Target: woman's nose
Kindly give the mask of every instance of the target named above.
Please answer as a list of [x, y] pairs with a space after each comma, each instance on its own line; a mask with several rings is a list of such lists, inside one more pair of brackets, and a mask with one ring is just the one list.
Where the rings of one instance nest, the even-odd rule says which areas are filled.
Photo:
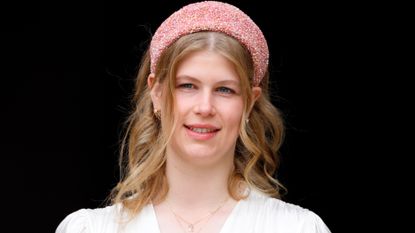
[[206, 117], [207, 116], [213, 116], [216, 112], [216, 110], [214, 104], [212, 93], [208, 91], [204, 91], [202, 92], [201, 92], [196, 101], [194, 110], [196, 114]]

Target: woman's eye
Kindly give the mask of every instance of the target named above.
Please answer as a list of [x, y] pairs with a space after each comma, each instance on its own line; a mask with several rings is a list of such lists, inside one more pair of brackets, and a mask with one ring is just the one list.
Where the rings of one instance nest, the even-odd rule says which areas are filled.
[[179, 85], [180, 88], [190, 89], [194, 88], [194, 85], [190, 83], [187, 83]]
[[217, 90], [220, 92], [227, 94], [230, 94], [235, 93], [232, 89], [225, 87], [219, 87]]

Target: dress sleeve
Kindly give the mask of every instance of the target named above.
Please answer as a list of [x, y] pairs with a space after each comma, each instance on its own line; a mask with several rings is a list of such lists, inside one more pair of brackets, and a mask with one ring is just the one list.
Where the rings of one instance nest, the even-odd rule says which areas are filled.
[[318, 215], [311, 211], [309, 211], [308, 214], [307, 219], [302, 232], [307, 233], [331, 233], [331, 232], [327, 226], [323, 221]]
[[92, 233], [88, 212], [86, 209], [82, 209], [72, 213], [65, 217], [62, 221], [58, 226], [55, 233]]

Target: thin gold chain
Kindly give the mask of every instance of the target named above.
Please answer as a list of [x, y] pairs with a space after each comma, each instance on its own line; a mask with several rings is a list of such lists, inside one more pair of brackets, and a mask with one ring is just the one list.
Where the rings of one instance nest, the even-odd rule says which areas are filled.
[[[184, 219], [178, 219], [181, 217], [176, 215], [175, 216], [176, 221], [177, 221], [184, 232], [188, 232], [193, 233], [194, 231], [194, 226], [193, 224], [187, 225], [187, 230], [186, 228], [180, 220], [184, 221]], [[213, 215], [210, 215], [206, 220], [205, 225], [202, 225], [197, 232], [198, 233], [200, 233], [204, 227], [208, 223], [210, 219]]]
[[[225, 205], [228, 200], [228, 198], [227, 198], [214, 210], [209, 212], [208, 214], [203, 217], [192, 223], [186, 220], [174, 211], [168, 201], [166, 201], [169, 208], [175, 217], [176, 221], [178, 222], [184, 232], [194, 233], [195, 226], [201, 222], [206, 219], [205, 225], [199, 228], [200, 229], [196, 232], [199, 233], [202, 229], [209, 221], [211, 217], [215, 214]], [[182, 222], [184, 222], [187, 226], [188, 227], [183, 226]]]

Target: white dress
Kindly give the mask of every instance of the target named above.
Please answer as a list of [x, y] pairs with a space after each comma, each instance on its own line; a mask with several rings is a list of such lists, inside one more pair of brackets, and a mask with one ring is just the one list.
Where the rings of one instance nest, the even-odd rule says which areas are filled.
[[[284, 202], [278, 199], [268, 197], [256, 191], [252, 191], [247, 199], [238, 202], [227, 219], [220, 232], [221, 233], [326, 233], [330, 233], [330, 231], [320, 217], [313, 212], [299, 206]], [[160, 233], [158, 221], [152, 204], [145, 207], [132, 221], [122, 228], [120, 228], [118, 213], [118, 207], [114, 205], [103, 208], [93, 209], [81, 209], [69, 215], [61, 222], [55, 233], [138, 233], [142, 232], [149, 233]]]

